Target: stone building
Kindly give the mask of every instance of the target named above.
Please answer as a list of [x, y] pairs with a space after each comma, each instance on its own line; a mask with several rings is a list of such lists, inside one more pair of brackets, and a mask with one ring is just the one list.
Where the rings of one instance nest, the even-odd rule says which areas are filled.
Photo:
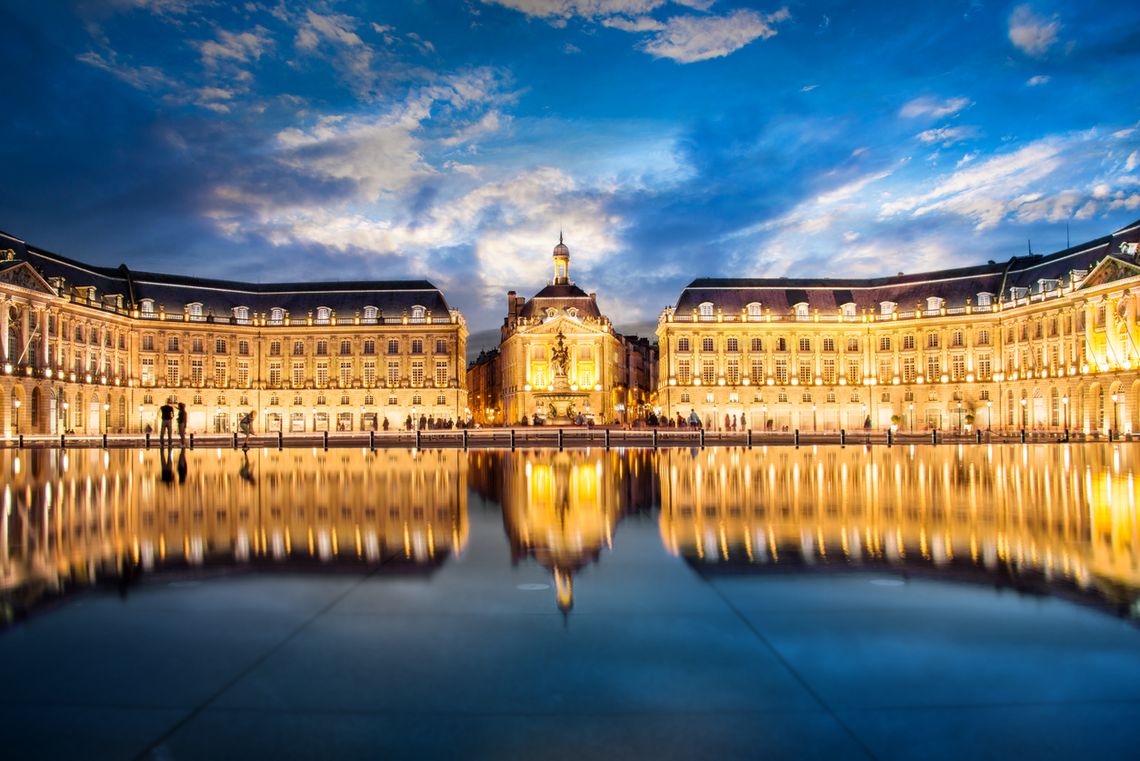
[[579, 415], [596, 422], [610, 422], [615, 419], [615, 389], [620, 380], [619, 366], [623, 360], [622, 344], [610, 321], [599, 310], [594, 292], [588, 294], [571, 281], [569, 274], [570, 251], [561, 239], [553, 251], [554, 279], [529, 300], [510, 291], [507, 298], [507, 314], [501, 329], [501, 400], [504, 421], [514, 423], [525, 417], [550, 422], [573, 422]]
[[1140, 332], [1136, 321], [1140, 300], [1139, 221], [1102, 238], [1047, 255], [1018, 256], [1006, 261], [959, 269], [872, 279], [697, 279], [684, 289], [676, 305], [663, 311], [658, 327], [661, 362], [657, 402], [669, 416], [697, 414], [705, 426], [805, 431], [897, 427], [903, 430], [986, 428], [1140, 432]]
[[458, 421], [468, 416], [464, 366], [467, 326], [458, 311], [449, 307], [442, 293], [428, 281], [381, 281], [261, 284], [211, 280], [88, 265], [26, 244], [0, 233], [0, 429], [3, 435], [136, 432], [156, 425], [157, 410], [167, 399], [186, 403], [193, 432], [233, 431], [239, 414], [251, 409], [258, 410], [257, 430], [293, 432], [372, 430], [424, 417]]

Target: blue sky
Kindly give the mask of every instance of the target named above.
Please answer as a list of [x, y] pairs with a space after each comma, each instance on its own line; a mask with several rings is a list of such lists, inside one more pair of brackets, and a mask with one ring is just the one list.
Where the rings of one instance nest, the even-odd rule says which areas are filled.
[[875, 275], [981, 262], [1025, 252], [1027, 238], [1040, 253], [1089, 239], [1140, 217], [1140, 5], [1118, 2], [800, 2], [749, 4], [718, 0], [468, 0], [464, 2], [94, 0], [76, 3], [0, 2], [0, 92], [6, 113], [0, 128], [0, 229], [66, 255], [99, 263], [253, 280], [429, 277], [480, 331], [501, 322], [507, 289], [533, 293], [550, 277], [550, 252], [561, 226], [572, 251], [572, 274], [621, 325], [651, 322], [693, 276]]

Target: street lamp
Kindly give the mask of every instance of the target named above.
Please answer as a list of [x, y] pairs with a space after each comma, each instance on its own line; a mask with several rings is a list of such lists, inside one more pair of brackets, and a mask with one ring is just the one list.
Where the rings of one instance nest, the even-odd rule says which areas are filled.
[[15, 413], [15, 426], [17, 438], [19, 435], [20, 420], [19, 411], [21, 406], [21, 402], [19, 399], [15, 399], [13, 402]]
[[813, 403], [812, 407], [813, 417], [813, 432], [818, 431], [817, 422], [817, 415], [816, 413], [817, 409], [817, 405]]
[[761, 408], [764, 420], [763, 426], [766, 431], [768, 427], [768, 408], [767, 404], [762, 404]]
[[958, 400], [957, 405], [957, 412], [959, 427], [959, 433], [962, 433], [964, 429], [963, 416], [962, 402]]
[[109, 430], [109, 411], [110, 407], [109, 403], [104, 402], [103, 407], [103, 432], [108, 434]]
[[986, 400], [987, 412], [987, 428], [992, 431], [992, 408], [993, 404], [992, 400]]
[[914, 428], [914, 404], [910, 403], [908, 406], [908, 414], [910, 425], [910, 430], [913, 434]]
[[138, 408], [139, 413], [140, 433], [142, 433], [144, 428], [143, 416], [144, 412], [145, 404], [140, 404]]
[[1022, 408], [1023, 413], [1022, 416], [1022, 427], [1023, 429], [1028, 427], [1027, 406], [1027, 399], [1023, 396], [1020, 401]]
[[1118, 406], [1119, 394], [1117, 393], [1110, 394], [1113, 405], [1113, 416], [1112, 431], [1115, 432], [1118, 428]]
[[1069, 413], [1068, 409], [1069, 399], [1067, 395], [1061, 397], [1061, 401], [1063, 409], [1064, 426], [1066, 430], [1069, 428]]

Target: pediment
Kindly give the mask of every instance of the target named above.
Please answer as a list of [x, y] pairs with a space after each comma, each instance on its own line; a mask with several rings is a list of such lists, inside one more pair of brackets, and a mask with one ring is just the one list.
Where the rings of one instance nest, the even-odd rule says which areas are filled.
[[1104, 284], [1128, 278], [1140, 276], [1140, 266], [1131, 263], [1110, 255], [1101, 260], [1093, 269], [1080, 285], [1079, 290]]
[[563, 313], [559, 313], [555, 316], [546, 319], [539, 324], [526, 326], [522, 331], [529, 335], [555, 335], [560, 332], [567, 335], [584, 333], [599, 334], [605, 334], [609, 332], [602, 324], [591, 322], [586, 322]]
[[54, 288], [27, 262], [17, 262], [0, 269], [0, 283], [28, 290], [45, 295], [56, 296], [57, 294]]

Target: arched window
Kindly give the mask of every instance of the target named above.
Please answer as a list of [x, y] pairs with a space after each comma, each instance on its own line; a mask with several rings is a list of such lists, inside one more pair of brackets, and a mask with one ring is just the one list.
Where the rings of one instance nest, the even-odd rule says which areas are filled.
[[425, 319], [426, 310], [424, 306], [418, 305], [413, 305], [411, 312], [411, 322], [416, 323], [423, 323]]
[[746, 314], [750, 321], [752, 320], [759, 319], [762, 315], [762, 308], [760, 302], [752, 302], [746, 305]]
[[805, 302], [800, 302], [793, 305], [793, 310], [797, 320], [803, 320], [809, 318], [809, 305]]
[[857, 314], [855, 302], [848, 302], [840, 305], [840, 312], [843, 317], [855, 317]]
[[233, 311], [234, 319], [240, 324], [247, 324], [249, 320], [249, 308], [244, 306], [234, 307]]
[[155, 303], [153, 299], [148, 298], [140, 300], [140, 313], [142, 317], [149, 318], [155, 316]]
[[700, 319], [703, 320], [712, 320], [714, 315], [714, 310], [712, 302], [703, 302], [698, 307]]
[[269, 317], [269, 324], [274, 325], [279, 325], [283, 324], [285, 316], [285, 311], [283, 308], [275, 307], [270, 310]]
[[327, 307], [319, 307], [316, 311], [316, 324], [329, 324], [331, 317], [331, 309]]

